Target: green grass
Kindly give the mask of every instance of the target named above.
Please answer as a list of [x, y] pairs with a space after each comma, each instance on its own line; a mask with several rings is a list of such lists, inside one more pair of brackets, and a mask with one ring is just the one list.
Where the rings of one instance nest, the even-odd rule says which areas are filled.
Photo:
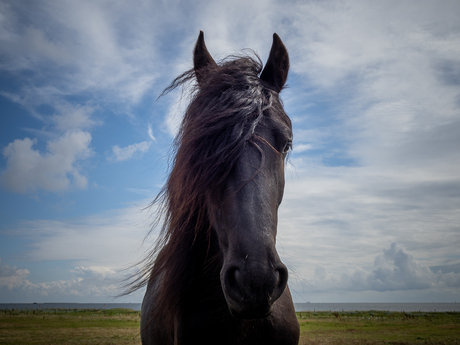
[[[297, 314], [301, 328], [301, 336], [300, 345], [313, 344], [327, 345], [332, 344], [460, 344], [460, 313], [414, 313], [370, 311], [366, 312], [301, 312]], [[70, 309], [42, 309], [40, 310], [0, 310], [0, 344], [141, 344], [139, 333], [140, 312], [127, 309], [91, 310]]]
[[141, 344], [139, 333], [140, 312], [126, 309], [89, 310], [69, 309], [43, 309], [39, 310], [0, 310], [0, 344], [126, 344]]
[[396, 312], [369, 311], [365, 312], [305, 312], [297, 313], [301, 329], [301, 344], [429, 344], [460, 344], [460, 313], [428, 313], [420, 312], [414, 313]]

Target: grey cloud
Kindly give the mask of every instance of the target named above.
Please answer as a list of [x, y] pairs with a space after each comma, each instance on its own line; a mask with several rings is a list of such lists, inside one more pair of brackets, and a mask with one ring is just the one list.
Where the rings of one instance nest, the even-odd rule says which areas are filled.
[[428, 165], [436, 163], [440, 164], [444, 170], [447, 164], [455, 170], [460, 168], [460, 152], [458, 149], [460, 146], [460, 121], [457, 119], [447, 123], [438, 125], [434, 124], [427, 125], [425, 129], [412, 133], [385, 152], [378, 152], [383, 154], [381, 163], [392, 164], [398, 164], [401, 168], [416, 164], [420, 166], [424, 164]]
[[2, 264], [0, 258], [0, 289], [6, 289], [10, 290], [17, 287], [22, 285], [25, 281], [30, 272], [26, 269], [20, 269], [16, 266], [12, 266], [8, 264]]
[[17, 270], [17, 268], [16, 266], [12, 266], [5, 264], [1, 265], [1, 258], [0, 260], [0, 277], [9, 277], [13, 275], [14, 275]]
[[438, 271], [437, 275], [439, 282], [443, 284], [447, 287], [456, 288], [460, 288], [460, 275], [458, 272], [457, 274], [452, 272], [444, 274]]
[[372, 272], [367, 279], [368, 283], [368, 288], [379, 291], [413, 289], [425, 289], [431, 287], [434, 278], [434, 274], [427, 265], [422, 264], [416, 261], [412, 254], [408, 253], [403, 245], [396, 243], [392, 243], [390, 248], [383, 250], [384, 254], [377, 257], [374, 264], [376, 268]]
[[437, 272], [440, 271], [444, 273], [452, 273], [450, 272], [456, 273], [460, 273], [460, 263], [456, 264], [450, 264], [435, 266], [430, 266], [430, 268], [433, 272]]
[[436, 64], [436, 67], [439, 79], [444, 85], [451, 86], [456, 86], [460, 85], [460, 62], [453, 60], [445, 60], [447, 61], [440, 62]]
[[[460, 27], [452, 11], [459, 9], [459, 3], [450, 2], [443, 8], [435, 7], [431, 1], [397, 3], [393, 6], [346, 2], [337, 2], [335, 7], [318, 3], [307, 3], [300, 7], [293, 19], [298, 34], [290, 37], [293, 72], [303, 77], [306, 85], [316, 91], [308, 96], [306, 102], [334, 98], [336, 115], [324, 123], [327, 136], [315, 140], [327, 149], [327, 143], [337, 139], [345, 146], [340, 155], [351, 158], [355, 164], [341, 167], [327, 167], [321, 161], [300, 152], [292, 157], [295, 168], [288, 168], [285, 198], [280, 215], [280, 240], [294, 267], [316, 289], [374, 289], [380, 291], [400, 291], [395, 289], [425, 288], [431, 282], [438, 290], [456, 283], [456, 278], [445, 272], [439, 277], [428, 267], [442, 265], [446, 257], [451, 257], [450, 265], [458, 262], [458, 248], [460, 241], [459, 138], [457, 71]], [[372, 261], [384, 243], [403, 243], [411, 249], [414, 256], [426, 256], [426, 267], [412, 258], [406, 250], [401, 250], [400, 258], [372, 268]], [[313, 120], [308, 133], [299, 131], [294, 142], [306, 143], [316, 124]], [[314, 280], [316, 266], [322, 266], [327, 274], [320, 279]], [[414, 6], [433, 9], [429, 11], [412, 12]], [[306, 122], [314, 112], [303, 117]], [[396, 277], [408, 276], [406, 282]]]
[[392, 243], [390, 247], [383, 250], [383, 254], [376, 257], [374, 263], [374, 268], [369, 271], [359, 268], [348, 269], [342, 275], [330, 274], [322, 266], [316, 267], [314, 276], [308, 281], [313, 291], [335, 291], [339, 290], [366, 291], [370, 290], [376, 291], [420, 290], [450, 288], [456, 288], [460, 287], [460, 274], [452, 272], [448, 273], [434, 272], [425, 264], [418, 261], [414, 257], [402, 244]]

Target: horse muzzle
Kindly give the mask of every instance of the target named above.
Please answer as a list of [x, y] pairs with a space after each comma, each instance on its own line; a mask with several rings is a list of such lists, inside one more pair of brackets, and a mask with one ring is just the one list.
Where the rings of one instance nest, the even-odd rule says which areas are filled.
[[224, 294], [231, 314], [235, 317], [243, 319], [259, 319], [268, 317], [271, 312], [273, 304], [283, 293], [287, 285], [288, 275], [287, 268], [281, 262], [274, 267], [266, 268], [255, 265], [255, 267], [240, 267], [233, 265], [223, 268], [221, 272], [221, 280]]

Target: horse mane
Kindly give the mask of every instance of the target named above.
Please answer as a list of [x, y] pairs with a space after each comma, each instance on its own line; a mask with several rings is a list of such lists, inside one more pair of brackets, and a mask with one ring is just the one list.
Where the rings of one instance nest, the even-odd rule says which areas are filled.
[[[192, 69], [178, 76], [163, 92], [160, 97], [179, 87], [190, 85], [191, 101], [185, 113], [178, 133], [174, 141], [172, 167], [168, 180], [151, 205], [159, 205], [158, 215], [162, 223], [160, 235], [154, 248], [143, 261], [143, 267], [129, 287], [130, 293], [144, 286], [150, 281], [162, 280], [162, 287], [158, 289], [155, 304], [157, 310], [169, 310], [171, 315], [178, 309], [182, 294], [187, 288], [187, 282], [193, 280], [194, 276], [220, 258], [217, 250], [213, 250], [210, 214], [205, 206], [207, 201], [218, 201], [231, 171], [240, 158], [245, 146], [251, 144], [256, 126], [262, 120], [265, 110], [274, 105], [273, 98], [276, 92], [258, 78], [263, 65], [257, 54], [253, 53], [254, 57], [248, 55], [228, 57], [217, 65], [196, 71]], [[207, 78], [200, 78], [200, 85], [196, 80], [196, 73], [205, 73]]]

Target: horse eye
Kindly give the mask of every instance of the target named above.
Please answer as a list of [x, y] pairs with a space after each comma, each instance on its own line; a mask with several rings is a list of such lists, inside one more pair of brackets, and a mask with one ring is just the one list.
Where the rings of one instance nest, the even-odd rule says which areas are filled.
[[287, 141], [284, 147], [282, 152], [285, 153], [287, 153], [292, 147], [292, 141]]

